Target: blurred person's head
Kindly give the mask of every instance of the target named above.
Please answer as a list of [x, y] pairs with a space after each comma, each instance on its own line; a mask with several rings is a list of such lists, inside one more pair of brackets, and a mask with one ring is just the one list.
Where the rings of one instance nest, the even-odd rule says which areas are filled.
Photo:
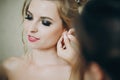
[[120, 35], [120, 1], [118, 0], [90, 0], [85, 6], [81, 15], [79, 18], [78, 22], [81, 21], [82, 23], [82, 27], [75, 26], [77, 34], [79, 40], [82, 47], [82, 52], [86, 60], [86, 66], [87, 64], [86, 70], [87, 75], [86, 75], [89, 79], [87, 80], [120, 80], [120, 76], [119, 78], [120, 72]]

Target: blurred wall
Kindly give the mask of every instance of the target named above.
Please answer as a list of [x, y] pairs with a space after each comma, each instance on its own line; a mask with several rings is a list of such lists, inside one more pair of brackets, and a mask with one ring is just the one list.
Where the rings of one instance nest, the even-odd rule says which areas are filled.
[[25, 0], [0, 0], [0, 63], [5, 59], [12, 56], [21, 56], [19, 55], [23, 54], [23, 49], [22, 38], [21, 34], [22, 36], [22, 28], [23, 26], [21, 25], [22, 21], [22, 17], [21, 12], [24, 1]]

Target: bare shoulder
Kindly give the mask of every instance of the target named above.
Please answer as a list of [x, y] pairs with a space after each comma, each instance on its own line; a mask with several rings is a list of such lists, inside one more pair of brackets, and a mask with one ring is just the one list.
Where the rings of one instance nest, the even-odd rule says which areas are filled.
[[7, 59], [2, 63], [4, 64], [2, 64], [4, 69], [7, 71], [14, 71], [14, 70], [19, 68], [19, 67], [23, 65], [23, 61], [24, 62], [22, 57], [12, 57]]

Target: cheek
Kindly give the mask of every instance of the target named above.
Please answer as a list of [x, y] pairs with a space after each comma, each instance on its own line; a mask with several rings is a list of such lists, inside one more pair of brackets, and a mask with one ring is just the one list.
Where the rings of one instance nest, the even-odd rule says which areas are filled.
[[64, 29], [62, 28], [58, 28], [60, 29], [57, 29], [51, 32], [50, 35], [53, 42], [57, 42], [59, 38], [60, 38], [62, 34]]
[[25, 20], [23, 24], [24, 32], [27, 33], [28, 31], [30, 26], [28, 25], [31, 25], [27, 22]]

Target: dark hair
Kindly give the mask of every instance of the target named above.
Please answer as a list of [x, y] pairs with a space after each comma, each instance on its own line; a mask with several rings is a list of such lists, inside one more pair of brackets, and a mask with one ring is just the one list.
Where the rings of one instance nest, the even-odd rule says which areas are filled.
[[[78, 18], [81, 19], [82, 25], [84, 27], [76, 27], [76, 31], [82, 47], [82, 51], [84, 56], [85, 56], [86, 61], [89, 65], [90, 62], [97, 62], [105, 72], [109, 75], [112, 80], [120, 80], [120, 45], [120, 0], [90, 0], [88, 2], [83, 9], [83, 12], [82, 12], [80, 17]], [[77, 20], [79, 21], [81, 20]]]

